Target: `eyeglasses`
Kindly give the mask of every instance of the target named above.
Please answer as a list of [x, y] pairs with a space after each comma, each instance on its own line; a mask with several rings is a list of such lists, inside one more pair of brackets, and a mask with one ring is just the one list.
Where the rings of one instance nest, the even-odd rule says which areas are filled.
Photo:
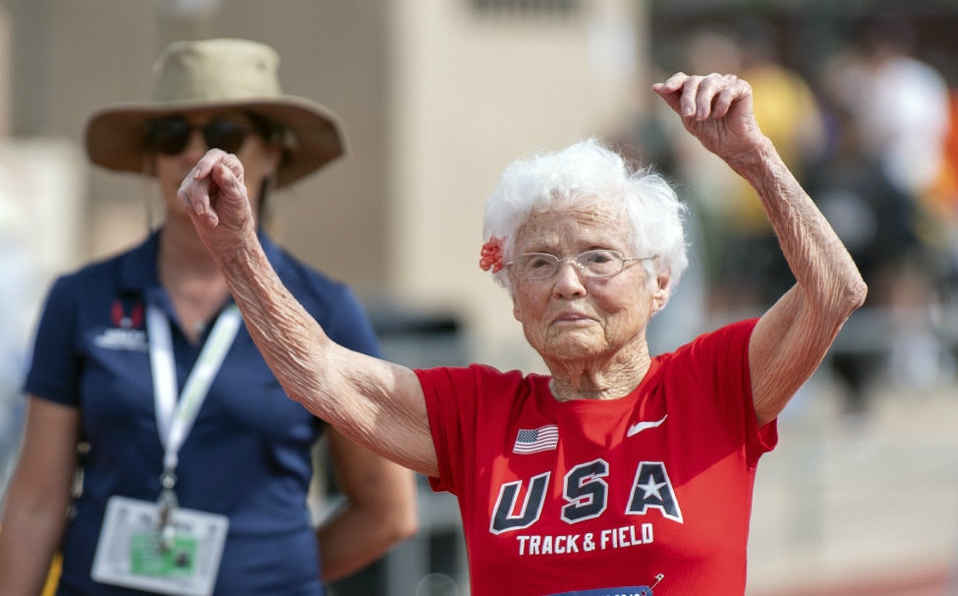
[[574, 257], [560, 259], [556, 256], [548, 253], [523, 253], [516, 256], [513, 260], [505, 265], [520, 278], [531, 281], [538, 281], [550, 279], [557, 274], [562, 264], [566, 262], [571, 262], [581, 274], [588, 278], [606, 278], [614, 276], [623, 271], [627, 263], [651, 259], [655, 257], [629, 258], [616, 251], [601, 249], [582, 252]]
[[144, 140], [146, 148], [170, 156], [179, 155], [186, 147], [193, 131], [199, 129], [208, 148], [218, 148], [229, 153], [236, 153], [242, 146], [248, 136], [257, 131], [253, 125], [234, 118], [218, 118], [201, 125], [191, 123], [182, 116], [174, 116], [152, 120], [148, 123]]

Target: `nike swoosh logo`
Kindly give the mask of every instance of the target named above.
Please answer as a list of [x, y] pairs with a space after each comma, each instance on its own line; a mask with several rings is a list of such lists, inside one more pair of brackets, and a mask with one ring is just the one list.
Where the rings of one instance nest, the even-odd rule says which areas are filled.
[[659, 420], [655, 421], [645, 421], [639, 422], [630, 426], [627, 431], [627, 437], [631, 437], [645, 430], [657, 427], [664, 423], [667, 417], [667, 414]]

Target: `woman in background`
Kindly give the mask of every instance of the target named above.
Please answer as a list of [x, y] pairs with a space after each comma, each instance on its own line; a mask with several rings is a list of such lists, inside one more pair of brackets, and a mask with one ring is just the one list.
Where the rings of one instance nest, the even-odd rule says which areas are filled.
[[[246, 194], [252, 214], [262, 212], [267, 188], [290, 185], [343, 153], [336, 117], [316, 103], [280, 92], [277, 55], [270, 47], [244, 40], [219, 39], [172, 44], [157, 62], [153, 102], [110, 106], [94, 114], [88, 122], [86, 146], [92, 162], [110, 169], [155, 176], [166, 205], [166, 222], [138, 247], [59, 278], [47, 297], [26, 382], [28, 413], [22, 451], [7, 494], [0, 535], [0, 595], [38, 595], [55, 552], [63, 553], [59, 596], [149, 593], [240, 595], [322, 595], [325, 583], [361, 569], [417, 530], [414, 475], [360, 447], [288, 398], [252, 341], [217, 264], [208, 254], [176, 192], [183, 178], [209, 148], [234, 152], [246, 170]], [[375, 357], [380, 351], [369, 321], [351, 289], [305, 266], [271, 240], [257, 221], [255, 233], [276, 271], [308, 312], [339, 344]], [[345, 505], [316, 529], [306, 499], [313, 471], [313, 446], [325, 431]], [[81, 458], [82, 493], [70, 502], [80, 442], [90, 446]]]

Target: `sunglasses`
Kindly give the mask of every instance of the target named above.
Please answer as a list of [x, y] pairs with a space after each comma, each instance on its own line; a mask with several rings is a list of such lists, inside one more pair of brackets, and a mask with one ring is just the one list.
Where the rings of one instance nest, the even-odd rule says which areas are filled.
[[237, 153], [249, 135], [258, 132], [254, 126], [241, 120], [221, 118], [212, 120], [203, 125], [193, 124], [180, 115], [152, 120], [148, 123], [144, 139], [145, 148], [170, 156], [178, 155], [185, 149], [194, 130], [200, 130], [207, 148], [217, 148], [229, 153]]

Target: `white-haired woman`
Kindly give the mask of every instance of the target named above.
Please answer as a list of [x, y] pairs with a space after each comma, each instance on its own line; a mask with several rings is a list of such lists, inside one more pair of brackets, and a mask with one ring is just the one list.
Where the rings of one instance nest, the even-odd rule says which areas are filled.
[[818, 365], [844, 321], [863, 301], [867, 289], [848, 253], [754, 122], [749, 84], [731, 75], [690, 76], [680, 73], [652, 88], [682, 119], [686, 129], [756, 187], [798, 283], [759, 319], [742, 321], [705, 334], [673, 352], [652, 357], [645, 340], [646, 323], [668, 302], [669, 292], [686, 264], [680, 219], [683, 209], [668, 185], [651, 173], [631, 171], [619, 157], [592, 140], [509, 166], [489, 202], [481, 264], [511, 290], [515, 318], [551, 373], [547, 376], [498, 371], [484, 365], [414, 371], [337, 347], [284, 288], [259, 248], [244, 195], [240, 163], [223, 152], [209, 152], [179, 190], [204, 241], [221, 266], [263, 354], [291, 396], [367, 447], [430, 477], [434, 489], [453, 492], [460, 501], [474, 595], [631, 594], [743, 594], [746, 576], [746, 547], [754, 474], [759, 457], [777, 443], [775, 418]]

